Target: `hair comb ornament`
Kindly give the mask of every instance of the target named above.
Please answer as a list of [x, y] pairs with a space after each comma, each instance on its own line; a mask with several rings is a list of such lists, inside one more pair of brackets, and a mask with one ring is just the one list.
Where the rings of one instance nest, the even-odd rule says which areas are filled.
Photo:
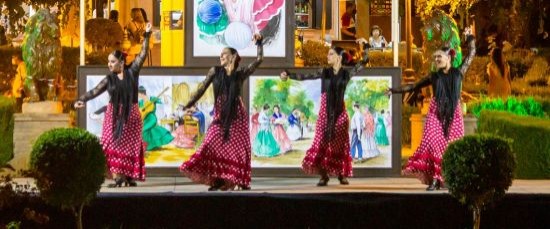
[[449, 53], [447, 54], [453, 58], [456, 56], [456, 52], [455, 49], [449, 49], [447, 53]]

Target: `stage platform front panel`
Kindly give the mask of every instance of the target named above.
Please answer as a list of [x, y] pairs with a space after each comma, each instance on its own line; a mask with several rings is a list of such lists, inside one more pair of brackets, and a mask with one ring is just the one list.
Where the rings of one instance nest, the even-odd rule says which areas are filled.
[[[439, 228], [472, 228], [472, 216], [468, 208], [462, 205], [445, 190], [429, 192], [415, 178], [362, 178], [350, 179], [350, 185], [340, 186], [336, 178], [330, 180], [328, 187], [316, 187], [317, 177], [305, 178], [253, 178], [250, 191], [221, 191], [207, 192], [207, 186], [195, 184], [183, 177], [152, 177], [132, 188], [107, 188], [108, 181], [103, 185], [97, 198], [84, 208], [83, 220], [85, 228]], [[515, 180], [509, 191], [504, 198], [482, 212], [481, 228], [550, 228], [550, 180]], [[61, 211], [56, 208], [34, 203], [30, 207], [47, 213], [50, 218], [49, 228], [73, 228], [74, 219], [69, 211]], [[5, 211], [17, 211], [13, 209], [0, 209], [0, 221]], [[17, 179], [18, 183], [27, 182], [32, 183], [32, 179]]]

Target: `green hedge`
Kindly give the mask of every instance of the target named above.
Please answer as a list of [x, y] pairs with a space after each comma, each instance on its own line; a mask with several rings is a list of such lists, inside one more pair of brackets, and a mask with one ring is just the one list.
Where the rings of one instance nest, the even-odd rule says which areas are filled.
[[505, 112], [497, 111], [490, 111], [486, 110], [481, 112], [478, 131], [482, 132], [495, 134], [504, 137], [512, 139], [512, 148], [517, 160], [516, 178], [525, 179], [546, 179], [550, 178], [550, 120], [546, 119], [526, 116], [520, 116]]
[[542, 103], [544, 102], [547, 109], [548, 109], [549, 101], [545, 101], [544, 99], [536, 99], [532, 97], [523, 98], [509, 97], [506, 99], [486, 97], [478, 101], [468, 104], [468, 111], [478, 118], [480, 115], [481, 111], [485, 110], [506, 111], [517, 115], [524, 116], [528, 116], [539, 117], [543, 118], [548, 117], [548, 111], [544, 109]]
[[6, 97], [0, 96], [0, 143], [1, 141], [0, 148], [0, 167], [8, 162], [13, 158], [14, 154], [13, 148], [14, 148], [13, 140], [14, 122], [14, 100]]

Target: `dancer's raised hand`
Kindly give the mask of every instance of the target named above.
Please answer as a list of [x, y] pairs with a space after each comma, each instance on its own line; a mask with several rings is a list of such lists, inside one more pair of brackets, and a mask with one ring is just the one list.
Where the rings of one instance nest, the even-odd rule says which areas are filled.
[[280, 79], [284, 81], [286, 81], [288, 79], [288, 75], [286, 71], [284, 71], [280, 73]]

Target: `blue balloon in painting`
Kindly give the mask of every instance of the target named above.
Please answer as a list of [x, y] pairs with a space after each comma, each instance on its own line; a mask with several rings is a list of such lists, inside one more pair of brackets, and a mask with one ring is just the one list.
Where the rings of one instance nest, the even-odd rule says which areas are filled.
[[198, 15], [201, 20], [202, 21], [207, 24], [214, 24], [214, 23], [218, 22], [222, 15], [222, 7], [218, 0], [204, 0], [199, 4], [198, 9]]

